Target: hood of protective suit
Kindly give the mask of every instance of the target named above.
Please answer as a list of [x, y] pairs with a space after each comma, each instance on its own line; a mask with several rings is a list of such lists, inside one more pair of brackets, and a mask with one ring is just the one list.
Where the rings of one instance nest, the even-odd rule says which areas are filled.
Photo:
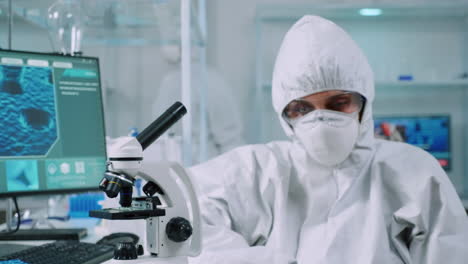
[[340, 90], [358, 92], [366, 98], [366, 103], [359, 130], [359, 134], [355, 149], [372, 148], [373, 142], [373, 131], [372, 104], [374, 97], [374, 83], [373, 74], [366, 57], [357, 45], [345, 31], [329, 20], [316, 16], [305, 16], [294, 24], [284, 38], [276, 60], [273, 76], [272, 91], [273, 105], [277, 113], [283, 128], [289, 137], [295, 140], [294, 131], [283, 119], [282, 113], [287, 104], [293, 100], [312, 94], [329, 90]]

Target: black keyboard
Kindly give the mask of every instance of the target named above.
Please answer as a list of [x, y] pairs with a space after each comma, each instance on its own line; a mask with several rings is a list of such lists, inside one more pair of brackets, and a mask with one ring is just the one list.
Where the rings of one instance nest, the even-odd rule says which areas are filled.
[[7, 255], [1, 256], [0, 261], [5, 260], [19, 260], [25, 263], [30, 264], [96, 264], [104, 262], [112, 258], [114, 249], [113, 245], [98, 244], [94, 244], [75, 241], [56, 241], [56, 242], [44, 244], [23, 250]]

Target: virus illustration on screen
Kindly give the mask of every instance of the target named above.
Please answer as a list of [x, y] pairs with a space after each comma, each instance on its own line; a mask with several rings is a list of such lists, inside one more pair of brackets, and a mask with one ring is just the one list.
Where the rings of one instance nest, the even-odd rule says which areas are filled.
[[39, 156], [46, 155], [56, 140], [58, 135], [57, 130], [56, 109], [54, 87], [52, 72], [51, 68], [45, 67], [17, 66], [0, 65], [0, 156]]

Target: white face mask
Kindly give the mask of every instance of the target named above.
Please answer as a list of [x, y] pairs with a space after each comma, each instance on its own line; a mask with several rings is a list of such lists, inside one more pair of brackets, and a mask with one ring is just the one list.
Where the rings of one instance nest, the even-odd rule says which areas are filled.
[[359, 128], [358, 113], [349, 114], [328, 110], [315, 110], [296, 121], [293, 126], [295, 135], [304, 147], [310, 156], [319, 163], [326, 166], [334, 166], [344, 161], [349, 155], [353, 149], [359, 134]]

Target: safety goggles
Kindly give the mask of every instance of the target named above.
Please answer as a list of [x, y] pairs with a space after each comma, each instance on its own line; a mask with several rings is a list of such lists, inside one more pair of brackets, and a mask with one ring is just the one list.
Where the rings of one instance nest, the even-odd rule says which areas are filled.
[[289, 124], [293, 126], [302, 117], [318, 109], [323, 110], [327, 110], [347, 114], [357, 115], [362, 109], [365, 103], [365, 98], [357, 92], [340, 91], [340, 93], [332, 95], [327, 97], [311, 98], [303, 98], [294, 100], [288, 104], [285, 108], [283, 112], [283, 117]]

